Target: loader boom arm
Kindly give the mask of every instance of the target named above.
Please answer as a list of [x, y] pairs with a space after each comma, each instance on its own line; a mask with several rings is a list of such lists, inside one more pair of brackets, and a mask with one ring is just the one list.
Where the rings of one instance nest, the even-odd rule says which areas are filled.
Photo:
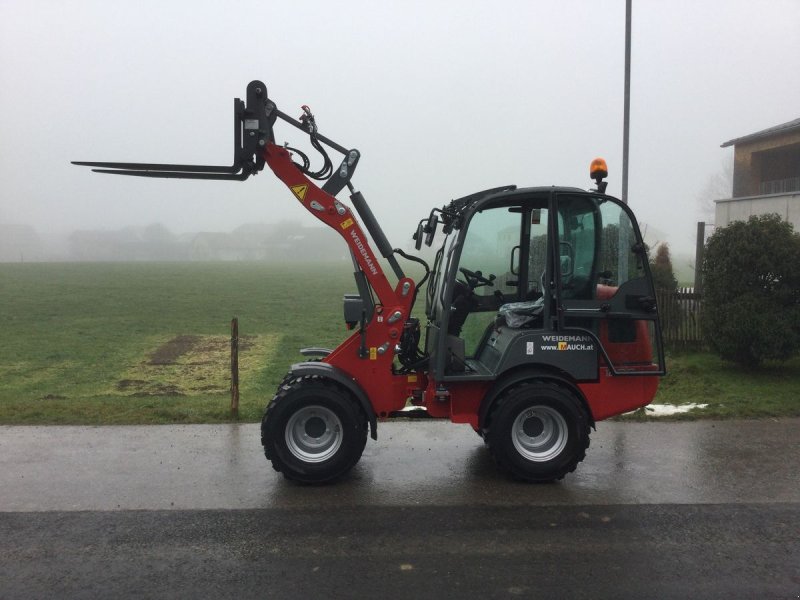
[[[291, 159], [291, 153], [285, 148], [272, 143], [264, 149], [264, 159], [275, 175], [283, 182], [306, 209], [317, 218], [336, 231], [345, 241], [382, 305], [388, 306], [399, 303], [400, 299], [413, 296], [414, 283], [410, 278], [401, 277], [396, 290], [392, 288], [356, 216], [349, 207], [319, 187], [303, 173]], [[406, 310], [404, 316], [409, 316]]]

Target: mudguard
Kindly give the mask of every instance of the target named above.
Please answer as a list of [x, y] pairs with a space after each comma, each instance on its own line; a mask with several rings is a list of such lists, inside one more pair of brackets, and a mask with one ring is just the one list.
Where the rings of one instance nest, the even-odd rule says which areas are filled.
[[585, 397], [575, 383], [568, 378], [553, 370], [539, 367], [532, 367], [528, 368], [519, 368], [505, 374], [498, 378], [482, 400], [479, 410], [479, 426], [483, 427], [494, 401], [505, 391], [517, 384], [530, 379], [536, 379], [555, 382], [571, 390], [585, 408], [591, 427], [595, 426], [594, 419]]
[[351, 392], [356, 397], [368, 419], [370, 426], [370, 434], [373, 440], [377, 440], [377, 417], [367, 396], [361, 387], [355, 380], [340, 369], [328, 363], [316, 361], [293, 364], [290, 369], [290, 373], [296, 377], [311, 376], [316, 376], [328, 379], [341, 385]]

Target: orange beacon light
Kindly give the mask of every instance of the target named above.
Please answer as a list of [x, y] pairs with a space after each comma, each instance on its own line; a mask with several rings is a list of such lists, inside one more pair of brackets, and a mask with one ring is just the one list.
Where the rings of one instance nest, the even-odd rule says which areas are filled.
[[608, 170], [606, 162], [603, 158], [598, 157], [593, 160], [590, 165], [590, 177], [595, 180], [598, 186], [598, 191], [603, 194], [608, 183], [601, 180], [608, 176]]

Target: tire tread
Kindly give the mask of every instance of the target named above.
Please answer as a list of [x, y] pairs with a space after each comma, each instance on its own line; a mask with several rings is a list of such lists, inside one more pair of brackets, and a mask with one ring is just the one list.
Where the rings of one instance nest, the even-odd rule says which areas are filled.
[[[590, 428], [589, 419], [582, 404], [575, 396], [574, 392], [566, 386], [547, 380], [532, 379], [515, 385], [504, 391], [496, 400], [489, 413], [487, 421], [489, 425], [485, 430], [484, 439], [498, 468], [519, 480], [543, 483], [561, 480], [569, 473], [574, 472], [578, 464], [583, 461], [590, 443]], [[533, 386], [540, 386], [571, 398], [574, 404], [573, 408], [577, 410], [581, 417], [578, 425], [580, 429], [579, 434], [583, 441], [575, 454], [568, 463], [547, 477], [539, 478], [532, 478], [524, 475], [513, 465], [508, 456], [500, 449], [496, 439], [491, 434], [492, 424], [505, 407], [520, 391]]]

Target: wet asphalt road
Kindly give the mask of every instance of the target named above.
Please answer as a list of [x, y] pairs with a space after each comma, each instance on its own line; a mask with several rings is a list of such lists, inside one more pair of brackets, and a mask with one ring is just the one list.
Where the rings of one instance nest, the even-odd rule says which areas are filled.
[[369, 441], [362, 459], [350, 476], [336, 485], [315, 488], [290, 484], [273, 472], [261, 453], [258, 425], [122, 427], [0, 427], [0, 598], [182, 597], [381, 598], [799, 598], [800, 587], [800, 419], [773, 421], [599, 424], [585, 461], [561, 483], [535, 486], [511, 482], [496, 471], [482, 442], [468, 427], [436, 422], [381, 424], [378, 442]]

